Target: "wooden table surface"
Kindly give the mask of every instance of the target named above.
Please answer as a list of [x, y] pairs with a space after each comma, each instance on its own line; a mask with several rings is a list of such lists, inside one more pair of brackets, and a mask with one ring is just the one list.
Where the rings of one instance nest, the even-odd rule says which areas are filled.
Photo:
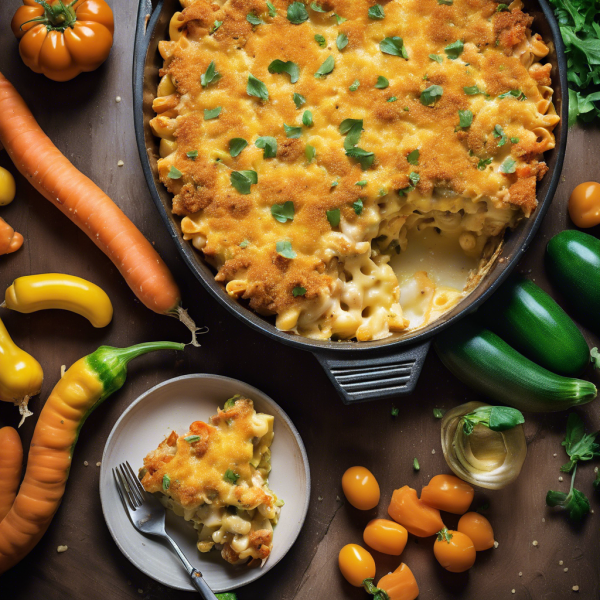
[[[187, 307], [198, 324], [211, 327], [199, 349], [190, 348], [182, 354], [160, 353], [140, 358], [130, 366], [127, 384], [88, 419], [78, 442], [65, 497], [46, 535], [28, 557], [0, 578], [0, 597], [15, 600], [179, 599], [193, 596], [163, 587], [134, 568], [114, 544], [103, 519], [98, 490], [100, 460], [108, 434], [119, 416], [136, 397], [161, 381], [184, 374], [202, 372], [236, 377], [265, 391], [286, 409], [305, 441], [312, 471], [312, 494], [308, 518], [299, 539], [287, 556], [263, 578], [238, 592], [240, 600], [278, 600], [365, 599], [365, 593], [348, 585], [337, 570], [337, 552], [347, 542], [361, 543], [363, 526], [374, 516], [385, 516], [392, 490], [406, 484], [419, 489], [435, 474], [447, 471], [440, 447], [440, 423], [431, 416], [433, 407], [448, 408], [478, 397], [447, 373], [433, 352], [428, 358], [415, 393], [410, 397], [349, 407], [343, 406], [313, 355], [277, 344], [246, 327], [217, 304], [187, 270], [167, 233], [147, 191], [134, 139], [131, 80], [136, 1], [112, 0], [116, 25], [115, 45], [105, 66], [61, 85], [34, 74], [22, 64], [8, 24], [20, 0], [5, 0], [0, 5], [0, 69], [22, 93], [44, 130], [77, 167], [101, 186], [154, 244], [179, 281]], [[499, 547], [482, 554], [469, 574], [451, 575], [440, 568], [432, 555], [432, 539], [411, 540], [401, 558], [415, 573], [423, 600], [453, 598], [498, 600], [505, 598], [559, 600], [575, 596], [572, 587], [579, 586], [579, 598], [600, 598], [599, 497], [592, 499], [593, 513], [579, 529], [569, 525], [564, 514], [556, 514], [545, 507], [545, 494], [548, 489], [568, 490], [568, 478], [559, 483], [559, 467], [566, 459], [560, 443], [564, 436], [565, 414], [527, 417], [528, 457], [518, 481], [502, 491], [476, 494], [475, 508], [487, 502]], [[57, 311], [24, 315], [2, 310], [1, 316], [17, 343], [40, 361], [46, 374], [42, 393], [29, 404], [36, 415], [59, 377], [61, 365], [69, 365], [101, 344], [124, 346], [148, 340], [168, 339], [188, 341], [187, 331], [173, 320], [153, 314], [136, 300], [109, 260], [69, 221], [29, 186], [2, 152], [0, 164], [17, 175], [18, 198], [0, 214], [27, 239], [23, 250], [0, 259], [0, 290], [20, 275], [60, 271], [90, 279], [107, 291], [115, 306], [114, 320], [106, 329], [96, 330], [79, 316]], [[600, 176], [599, 130], [573, 129], [570, 138], [562, 180], [550, 212], [520, 268], [548, 291], [542, 261], [545, 244], [552, 234], [570, 226], [566, 212], [567, 197], [576, 184]], [[344, 502], [340, 482], [345, 469], [357, 463], [367, 466], [378, 478], [383, 494], [378, 509], [363, 514]], [[592, 498], [593, 465], [587, 463], [579, 469], [577, 487]], [[598, 403], [579, 410], [590, 431], [600, 429]], [[19, 422], [14, 407], [0, 402], [0, 426]], [[399, 559], [376, 554], [379, 577], [399, 565]], [[27, 450], [35, 424], [35, 415], [19, 430]], [[420, 473], [412, 470], [414, 456], [421, 462]], [[394, 403], [401, 410], [397, 419], [390, 415]], [[589, 343], [598, 345], [600, 340], [586, 332]], [[66, 553], [57, 553], [57, 545], [68, 545]], [[599, 374], [587, 374], [597, 385]]]

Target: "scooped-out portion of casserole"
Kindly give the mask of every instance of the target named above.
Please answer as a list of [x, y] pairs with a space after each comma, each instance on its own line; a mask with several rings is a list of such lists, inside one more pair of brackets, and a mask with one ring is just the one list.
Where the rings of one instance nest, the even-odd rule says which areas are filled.
[[237, 395], [227, 401], [208, 422], [194, 421], [186, 434], [179, 435], [174, 431], [146, 456], [138, 475], [145, 490], [157, 494], [162, 503], [176, 514], [193, 523], [198, 532], [198, 551], [203, 552], [220, 549], [222, 557], [232, 565], [245, 562], [264, 564], [271, 552], [273, 544], [273, 526], [277, 523], [283, 503], [268, 486], [274, 416], [255, 412], [252, 400]]

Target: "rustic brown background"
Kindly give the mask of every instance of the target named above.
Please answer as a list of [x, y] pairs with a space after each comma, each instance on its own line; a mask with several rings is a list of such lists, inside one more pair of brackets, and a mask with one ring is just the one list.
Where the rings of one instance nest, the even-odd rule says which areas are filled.
[[[74, 164], [102, 187], [154, 243], [180, 283], [186, 303], [197, 323], [211, 327], [200, 349], [188, 349], [180, 358], [168, 353], [145, 356], [131, 366], [127, 385], [87, 420], [78, 444], [65, 498], [45, 537], [25, 560], [0, 578], [0, 597], [15, 600], [181, 599], [193, 596], [165, 588], [140, 573], [121, 554], [109, 534], [102, 515], [98, 491], [99, 470], [96, 466], [110, 431], [120, 414], [138, 395], [170, 377], [197, 372], [217, 373], [241, 379], [264, 390], [284, 407], [297, 426], [306, 444], [312, 471], [313, 490], [308, 518], [298, 541], [284, 560], [261, 580], [239, 591], [240, 600], [279, 600], [364, 599], [367, 595], [344, 582], [337, 568], [337, 553], [345, 543], [361, 542], [363, 526], [376, 515], [384, 516], [393, 489], [408, 484], [419, 489], [436, 473], [447, 471], [439, 443], [439, 422], [432, 417], [432, 407], [447, 408], [478, 397], [450, 376], [432, 352], [413, 397], [395, 400], [401, 414], [395, 420], [390, 416], [391, 400], [350, 407], [343, 406], [313, 356], [277, 344], [244, 326], [213, 301], [187, 270], [167, 234], [147, 191], [134, 141], [131, 88], [132, 52], [137, 1], [112, 0], [117, 26], [115, 45], [107, 63], [95, 73], [85, 74], [68, 83], [57, 84], [29, 71], [22, 63], [8, 24], [20, 0], [4, 0], [0, 5], [0, 68], [25, 98], [45, 131]], [[565, 415], [528, 416], [526, 429], [530, 452], [518, 482], [499, 492], [477, 494], [474, 507], [490, 501], [489, 515], [500, 547], [479, 555], [476, 566], [467, 574], [453, 576], [439, 568], [432, 554], [432, 540], [410, 540], [402, 558], [416, 574], [423, 600], [455, 598], [495, 600], [505, 598], [559, 600], [573, 596], [572, 586], [579, 585], [579, 598], [596, 599], [600, 596], [599, 505], [597, 494], [592, 501], [593, 513], [579, 529], [545, 507], [544, 499], [547, 489], [568, 490], [568, 478], [559, 483]], [[16, 254], [0, 258], [0, 291], [24, 274], [60, 271], [88, 278], [103, 287], [114, 301], [115, 317], [109, 328], [95, 331], [82, 317], [62, 312], [42, 312], [28, 316], [0, 311], [16, 342], [42, 362], [46, 376], [41, 395], [30, 404], [36, 414], [59, 376], [61, 365], [69, 365], [101, 344], [128, 345], [147, 340], [170, 339], [187, 342], [187, 332], [173, 320], [150, 313], [134, 297], [109, 260], [81, 232], [17, 175], [18, 198], [0, 214], [26, 237], [25, 247]], [[571, 225], [566, 214], [567, 197], [576, 183], [600, 177], [599, 132], [593, 129], [572, 130], [561, 185], [540, 233], [520, 268], [548, 291], [543, 266], [543, 248], [551, 235]], [[383, 490], [379, 509], [363, 514], [342, 501], [341, 474], [352, 464], [363, 464], [375, 473]], [[592, 497], [593, 465], [585, 464], [578, 472], [578, 488]], [[600, 429], [600, 415], [596, 404], [581, 410], [590, 431]], [[397, 566], [399, 559], [376, 555], [379, 577]], [[13, 407], [1, 403], [0, 426], [19, 422]], [[19, 431], [27, 448], [36, 422], [33, 416]], [[5, 153], [0, 154], [0, 164], [17, 174]], [[413, 457], [420, 459], [421, 472], [412, 472]], [[59, 555], [55, 548], [65, 543], [70, 549]], [[590, 345], [600, 340], [586, 332]], [[598, 374], [587, 373], [598, 384]]]

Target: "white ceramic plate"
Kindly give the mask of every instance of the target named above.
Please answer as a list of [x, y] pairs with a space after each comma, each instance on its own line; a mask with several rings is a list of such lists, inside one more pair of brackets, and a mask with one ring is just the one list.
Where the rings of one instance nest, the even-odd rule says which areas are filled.
[[242, 394], [253, 400], [257, 411], [273, 415], [275, 436], [272, 448], [272, 471], [269, 477], [269, 486], [286, 502], [275, 530], [272, 554], [261, 569], [230, 565], [221, 558], [219, 551], [201, 555], [196, 548], [197, 534], [191, 524], [167, 510], [167, 530], [180, 546], [190, 562], [202, 572], [207, 582], [215, 592], [224, 592], [250, 583], [263, 575], [277, 564], [289, 550], [299, 534], [307, 513], [310, 494], [310, 478], [308, 460], [302, 440], [289, 418], [275, 402], [256, 388], [236, 380], [216, 375], [198, 374], [172, 379], [156, 386], [138, 398], [120, 417], [108, 438], [103, 454], [100, 478], [100, 495], [104, 516], [112, 537], [125, 556], [141, 571], [163, 584], [176, 589], [194, 591], [187, 574], [180, 561], [169, 547], [155, 538], [146, 537], [134, 529], [120, 501], [111, 469], [127, 459], [135, 472], [143, 465], [143, 458], [174, 430], [181, 434], [187, 432], [191, 423], [197, 420], [207, 421], [226, 400], [236, 394]]

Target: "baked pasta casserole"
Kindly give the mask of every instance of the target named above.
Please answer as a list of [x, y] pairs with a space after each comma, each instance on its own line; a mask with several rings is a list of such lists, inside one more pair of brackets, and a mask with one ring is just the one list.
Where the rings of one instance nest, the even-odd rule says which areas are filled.
[[[164, 62], [150, 126], [160, 139], [159, 177], [173, 197], [173, 212], [182, 217], [183, 236], [213, 265], [228, 294], [247, 303], [261, 315], [274, 315], [279, 329], [318, 339], [379, 339], [423, 325], [453, 306], [474, 287], [499, 253], [503, 232], [536, 210], [536, 183], [548, 171], [541, 155], [556, 145], [552, 131], [559, 120], [552, 103], [551, 64], [543, 62], [549, 51], [520, 0], [506, 4], [490, 0], [322, 0], [300, 2], [285, 0], [180, 0], [183, 7], [170, 21], [170, 40], [158, 43]], [[459, 288], [441, 286], [426, 270], [408, 273], [406, 293], [399, 283], [403, 255], [413, 236], [426, 230], [452, 242], [475, 266]], [[409, 296], [425, 303], [418, 321], [408, 317], [404, 308]]]
[[138, 475], [145, 490], [157, 494], [162, 503], [176, 514], [193, 523], [198, 533], [197, 547], [200, 552], [208, 552], [215, 548], [220, 549], [222, 558], [232, 564], [246, 562], [263, 564], [270, 554], [273, 543], [273, 526], [277, 523], [283, 503], [268, 486], [268, 476], [270, 472], [270, 448], [273, 438], [273, 416], [255, 412], [252, 400], [237, 395], [226, 402], [223, 410], [219, 409], [208, 424], [198, 421], [192, 423], [187, 434], [179, 435], [174, 431], [153, 451], [146, 456]]

